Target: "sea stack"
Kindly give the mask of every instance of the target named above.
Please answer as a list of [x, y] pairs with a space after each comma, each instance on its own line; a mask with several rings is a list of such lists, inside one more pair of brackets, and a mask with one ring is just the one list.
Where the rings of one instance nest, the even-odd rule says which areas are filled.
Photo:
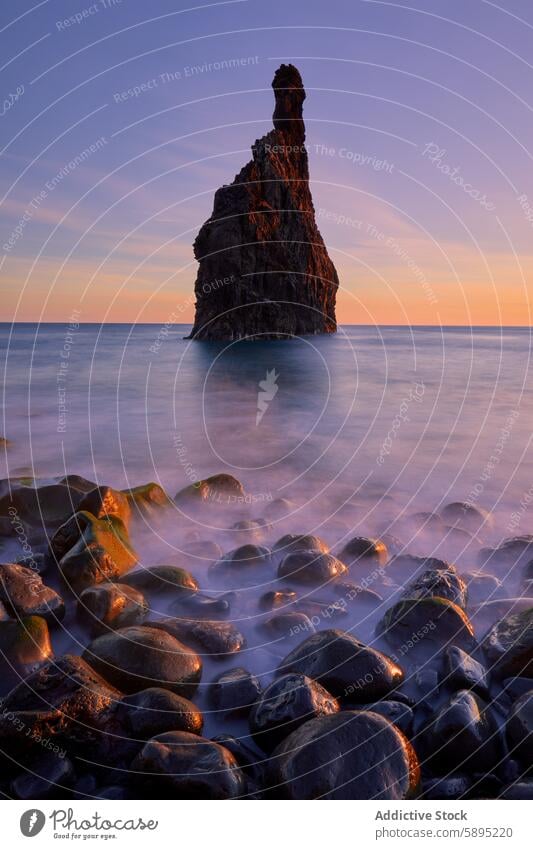
[[212, 216], [202, 225], [194, 244], [194, 251], [199, 267], [195, 285], [196, 305], [195, 322], [190, 338], [204, 340], [271, 339], [336, 332], [335, 306], [338, 277], [315, 221], [315, 213], [309, 185], [309, 172], [303, 115], [303, 102], [306, 96], [301, 76], [296, 67], [282, 64], [276, 72], [272, 84], [275, 96], [274, 128], [252, 145], [252, 160], [245, 165], [230, 185], [224, 185], [216, 191]]

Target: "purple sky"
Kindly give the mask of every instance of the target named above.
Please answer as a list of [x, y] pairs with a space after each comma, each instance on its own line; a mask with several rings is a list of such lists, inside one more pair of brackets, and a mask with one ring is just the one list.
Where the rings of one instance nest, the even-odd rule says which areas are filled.
[[529, 297], [533, 267], [532, 67], [533, 9], [529, 0], [505, 0], [505, 6], [483, 0], [417, 0], [411, 3], [346, 0], [281, 2], [253, 0], [197, 5], [166, 0], [69, 0], [3, 0], [0, 12], [2, 71], [0, 252], [3, 282], [0, 320], [64, 321], [77, 309], [82, 321], [190, 321], [195, 265], [190, 244], [211, 209], [214, 189], [231, 179], [249, 157], [250, 144], [270, 128], [273, 103], [271, 80], [280, 61], [292, 61], [301, 71], [307, 92], [305, 110], [313, 195], [321, 229], [341, 279], [338, 318], [345, 323], [530, 324]]

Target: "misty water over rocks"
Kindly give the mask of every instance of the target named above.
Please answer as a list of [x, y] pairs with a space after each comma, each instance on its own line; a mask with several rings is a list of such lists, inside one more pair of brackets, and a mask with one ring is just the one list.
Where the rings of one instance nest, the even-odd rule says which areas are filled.
[[[154, 481], [172, 498], [187, 487], [192, 490], [158, 510], [135, 510], [136, 499], [100, 511], [114, 514], [130, 530], [125, 565], [107, 577], [130, 590], [124, 616], [135, 644], [137, 621], [194, 647], [204, 667], [193, 701], [203, 711], [203, 736], [233, 735], [253, 748], [263, 733], [280, 742], [260, 707], [248, 708], [281, 671], [315, 680], [327, 693], [305, 693], [316, 717], [359, 704], [380, 702], [376, 709], [395, 722], [422, 740], [416, 754], [430, 764], [430, 781], [450, 768], [449, 752], [442, 762], [433, 750], [426, 725], [435, 709], [447, 715], [476, 709], [476, 704], [449, 705], [438, 676], [453, 678], [476, 699], [490, 696], [477, 645], [494, 623], [531, 608], [530, 539], [499, 549], [503, 540], [532, 532], [530, 330], [344, 327], [336, 336], [272, 342], [204, 343], [186, 341], [188, 326], [79, 326], [75, 320], [68, 325], [1, 327], [2, 345], [6, 347], [2, 431], [8, 441], [1, 477], [18, 480], [13, 487], [44, 486], [76, 474], [98, 485], [124, 491]], [[88, 584], [65, 586], [65, 576], [76, 574], [64, 559], [44, 570], [43, 581], [66, 598], [66, 616], [50, 630], [53, 655], [74, 654], [96, 663], [87, 646], [96, 636], [80, 613], [80, 594], [100, 612], [101, 599], [86, 596]], [[333, 675], [327, 657], [330, 642], [339, 640], [338, 629], [368, 648], [360, 677]], [[21, 532], [2, 535], [2, 564], [22, 560]], [[496, 707], [488, 725], [504, 728], [509, 705], [501, 698], [501, 678], [489, 691]], [[184, 584], [182, 573], [136, 578], [140, 571], [165, 564], [187, 570], [201, 591]], [[223, 472], [243, 484], [206, 493], [196, 483]], [[95, 667], [107, 680], [110, 667], [122, 662], [107, 645]], [[46, 551], [36, 520], [27, 538], [33, 554]], [[78, 489], [72, 508], [99, 516], [93, 494], [87, 507]], [[122, 676], [109, 682], [130, 693], [140, 690]], [[489, 752], [484, 742], [488, 771], [502, 760], [501, 752]], [[507, 669], [503, 678], [532, 674], [522, 665]], [[405, 598], [421, 602], [414, 615], [402, 608]], [[311, 638], [318, 641], [299, 657], [297, 648]], [[309, 662], [309, 657], [326, 658], [321, 672]], [[97, 543], [105, 529], [91, 525]], [[502, 663], [492, 640], [493, 664]], [[409, 706], [418, 705], [413, 729]], [[11, 491], [4, 480], [0, 497]], [[231, 673], [237, 666], [253, 674]], [[391, 660], [386, 670], [380, 652]]]

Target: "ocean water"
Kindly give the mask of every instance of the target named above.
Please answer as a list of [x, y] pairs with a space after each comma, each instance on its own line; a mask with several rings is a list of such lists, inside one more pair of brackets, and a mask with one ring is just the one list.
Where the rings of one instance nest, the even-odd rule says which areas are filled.
[[[1, 433], [13, 443], [2, 461], [2, 477], [30, 474], [42, 478], [74, 472], [122, 488], [154, 479], [172, 494], [193, 480], [222, 470], [236, 475], [249, 491], [264, 498], [299, 497], [312, 510], [347, 497], [358, 499], [372, 492], [384, 503], [392, 498], [407, 510], [433, 510], [450, 500], [465, 499], [498, 513], [503, 522], [531, 485], [531, 333], [529, 329], [473, 328], [341, 327], [337, 335], [267, 343], [201, 343], [184, 340], [190, 327], [161, 328], [155, 325], [40, 325], [0, 325], [3, 376]], [[261, 382], [267, 380], [267, 400], [260, 422], [257, 416]]]
[[[243, 483], [248, 499], [233, 509], [211, 509], [187, 515], [178, 509], [162, 523], [133, 530], [133, 541], [144, 565], [179, 561], [181, 549], [191, 538], [215, 540], [224, 552], [247, 540], [271, 545], [285, 532], [319, 534], [335, 552], [352, 536], [396, 535], [407, 552], [450, 559], [463, 571], [477, 568], [480, 548], [514, 535], [533, 532], [531, 331], [523, 328], [466, 328], [341, 327], [335, 336], [262, 343], [202, 343], [185, 340], [189, 326], [65, 325], [0, 325], [3, 377], [1, 434], [11, 442], [1, 457], [1, 477], [32, 477], [37, 484], [75, 473], [120, 489], [155, 480], [172, 496], [194, 481], [218, 472], [232, 473]], [[264, 571], [251, 586], [225, 586], [238, 592], [230, 617], [246, 635], [247, 649], [223, 664], [206, 656], [203, 687], [227, 666], [243, 665], [268, 678], [292, 644], [263, 635], [257, 601], [262, 592], [279, 587], [274, 571]], [[432, 521], [408, 519], [413, 513], [439, 511], [447, 502], [463, 500], [493, 513], [494, 526], [471, 538], [452, 532], [438, 534]], [[352, 613], [340, 622], [319, 618], [317, 629], [335, 626], [352, 629], [359, 638], [386, 648], [374, 635], [376, 621], [400, 587], [391, 582], [374, 586], [384, 598], [381, 608]], [[262, 517], [271, 502], [282, 497], [288, 504], [259, 540], [229, 529], [236, 520]], [[72, 613], [54, 639], [55, 651], [82, 651], [87, 638]], [[198, 557], [187, 563], [205, 591], [214, 595], [222, 590], [210, 582], [209, 563]], [[513, 597], [519, 593], [520, 574], [506, 565], [499, 570], [504, 596]], [[244, 731], [241, 725], [223, 724], [206, 709], [207, 730]], [[329, 590], [306, 588], [300, 596], [320, 602], [336, 600]], [[153, 602], [152, 617], [166, 613], [166, 600]]]

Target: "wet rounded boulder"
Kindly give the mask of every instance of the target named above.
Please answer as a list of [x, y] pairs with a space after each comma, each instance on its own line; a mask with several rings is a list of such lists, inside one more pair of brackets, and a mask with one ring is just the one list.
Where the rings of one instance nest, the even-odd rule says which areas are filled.
[[174, 503], [179, 506], [201, 504], [223, 505], [245, 503], [245, 491], [240, 481], [231, 475], [221, 473], [194, 483], [179, 491], [174, 498]]
[[382, 540], [363, 537], [355, 537], [344, 544], [338, 556], [341, 560], [349, 565], [362, 562], [366, 564], [370, 561], [378, 565], [385, 565], [389, 557], [386, 544]]
[[420, 779], [420, 769], [416, 755], [411, 745], [400, 731], [384, 717], [372, 712], [350, 710], [308, 721], [291, 734], [274, 750], [271, 763], [269, 785], [273, 794], [285, 799], [306, 800], [310, 799], [389, 800], [411, 799], [416, 796]]
[[171, 795], [179, 799], [226, 799], [237, 798], [246, 794], [247, 788], [246, 779], [233, 754], [222, 745], [190, 733], [179, 731], [173, 731], [156, 736], [147, 742], [132, 764], [132, 771], [147, 774], [142, 786], [150, 786], [153, 791]]
[[45, 585], [39, 574], [32, 569], [18, 564], [2, 564], [0, 568], [0, 601], [17, 616], [41, 616], [51, 624], [56, 623], [64, 617], [65, 607], [63, 600], [55, 590]]
[[126, 626], [141, 624], [147, 614], [148, 606], [143, 594], [138, 590], [125, 584], [110, 583], [97, 585], [88, 588], [81, 593], [78, 602], [78, 614], [93, 635], [97, 635]]
[[284, 556], [292, 552], [303, 551], [315, 551], [325, 553], [329, 552], [329, 547], [320, 537], [310, 534], [286, 534], [277, 541], [273, 547], [273, 553]]
[[313, 718], [330, 715], [339, 712], [339, 702], [325, 688], [305, 675], [298, 673], [290, 673], [282, 676], [269, 685], [252, 709], [249, 719], [250, 729], [255, 742], [262, 749], [267, 752], [273, 749], [301, 725]]
[[518, 676], [533, 678], [533, 606], [520, 612], [508, 615], [493, 625], [482, 641], [482, 646], [490, 672], [502, 678]]
[[464, 609], [467, 602], [467, 584], [457, 572], [453, 564], [444, 569], [428, 569], [419, 574], [408, 586], [403, 594], [404, 598], [413, 599], [430, 598], [434, 597], [448, 599]]
[[230, 714], [248, 714], [252, 705], [256, 703], [261, 694], [262, 689], [258, 678], [247, 670], [241, 667], [235, 667], [222, 673], [209, 687], [209, 699], [215, 710]]
[[145, 739], [170, 731], [184, 731], [189, 733], [200, 734], [203, 727], [203, 716], [201, 710], [193, 703], [187, 699], [165, 688], [152, 687], [125, 697], [118, 708], [126, 726], [134, 737]]
[[400, 685], [403, 679], [403, 671], [396, 663], [376, 649], [367, 646], [350, 634], [338, 629], [327, 629], [309, 637], [286, 656], [279, 666], [280, 672], [297, 672], [305, 675], [321, 684], [336, 697], [362, 703], [378, 700]]
[[197, 591], [199, 587], [197, 580], [185, 569], [178, 566], [164, 564], [148, 567], [138, 568], [128, 573], [123, 582], [137, 589], [180, 596], [188, 596]]
[[476, 647], [473, 627], [464, 610], [452, 601], [439, 597], [428, 597], [416, 599], [404, 599], [397, 602], [388, 609], [376, 627], [377, 636], [383, 636], [392, 647], [405, 647], [406, 652], [429, 643], [442, 645], [455, 644], [469, 651]]
[[83, 653], [83, 658], [103, 677], [125, 693], [132, 693], [152, 687], [164, 687], [182, 696], [189, 697], [193, 695], [201, 678], [202, 664], [197, 654], [170, 634], [163, 630], [145, 626], [130, 626], [96, 638]]
[[332, 555], [315, 550], [308, 551], [296, 551], [289, 554], [284, 557], [278, 568], [278, 578], [300, 584], [315, 585], [320, 585], [347, 574], [348, 569], [341, 561]]
[[18, 619], [0, 621], [0, 653], [4, 666], [0, 688], [0, 692], [5, 692], [5, 686], [6, 682], [13, 684], [21, 677], [27, 676], [42, 666], [53, 656], [53, 652], [47, 623], [42, 617], [31, 616]]
[[[104, 679], [81, 657], [66, 655], [44, 665], [21, 682], [4, 698], [0, 718], [0, 747], [14, 753], [34, 746], [38, 751], [42, 740], [48, 740], [51, 746], [66, 748], [70, 752], [82, 752], [105, 757], [111, 759], [116, 748], [114, 710], [122, 694]], [[14, 728], [24, 729], [22, 734], [13, 734]]]

